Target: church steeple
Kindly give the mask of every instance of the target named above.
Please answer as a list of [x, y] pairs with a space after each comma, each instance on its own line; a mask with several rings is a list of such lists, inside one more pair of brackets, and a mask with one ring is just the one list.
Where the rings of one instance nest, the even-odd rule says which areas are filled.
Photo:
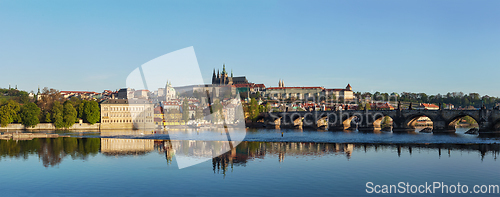
[[212, 84], [214, 84], [216, 80], [215, 68], [214, 67], [212, 79]]
[[233, 72], [231, 68], [231, 78], [233, 78]]
[[225, 68], [225, 64], [223, 64], [223, 68], [222, 75], [226, 75], [227, 73]]

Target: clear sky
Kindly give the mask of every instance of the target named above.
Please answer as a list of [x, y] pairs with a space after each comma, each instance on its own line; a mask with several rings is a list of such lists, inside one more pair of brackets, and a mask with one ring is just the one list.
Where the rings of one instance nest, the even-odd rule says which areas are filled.
[[355, 91], [409, 92], [424, 92], [431, 94], [459, 91], [500, 96], [500, 2], [496, 0], [427, 0], [421, 0], [291, 1], [254, 0], [248, 1], [150, 1], [144, 0], [128, 1], [56, 0], [34, 1], [0, 0], [0, 87], [7, 87], [9, 83], [27, 91], [46, 86], [62, 90], [83, 90], [100, 91], [124, 87], [127, 75], [139, 66], [154, 58], [193, 45], [205, 81], [210, 82], [213, 68], [222, 68], [222, 63], [237, 76], [244, 75], [252, 82], [263, 83], [267, 86], [277, 86], [278, 80], [282, 78], [287, 86], [323, 86], [329, 88], [344, 88], [349, 82]]

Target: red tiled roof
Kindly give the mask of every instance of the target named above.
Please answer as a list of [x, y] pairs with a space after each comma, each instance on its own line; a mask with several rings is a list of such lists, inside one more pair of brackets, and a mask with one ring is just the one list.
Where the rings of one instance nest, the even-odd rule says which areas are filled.
[[237, 88], [248, 87], [250, 87], [250, 84], [234, 84], [233, 86]]
[[380, 103], [371, 103], [371, 106], [372, 108], [375, 107], [382, 109], [394, 109], [394, 107], [388, 103], [382, 103], [384, 104]]
[[325, 88], [321, 87], [271, 87], [266, 89], [270, 90], [277, 89], [277, 90], [282, 89], [322, 89], [322, 90]]
[[325, 91], [348, 91], [350, 90], [344, 89], [325, 89]]
[[164, 101], [163, 104], [166, 105], [175, 105], [179, 106], [180, 104], [177, 102], [168, 101]]
[[422, 107], [431, 108], [439, 108], [439, 106], [433, 104], [429, 104], [423, 103], [421, 105]]
[[60, 91], [61, 94], [100, 94], [95, 92], [89, 91]]

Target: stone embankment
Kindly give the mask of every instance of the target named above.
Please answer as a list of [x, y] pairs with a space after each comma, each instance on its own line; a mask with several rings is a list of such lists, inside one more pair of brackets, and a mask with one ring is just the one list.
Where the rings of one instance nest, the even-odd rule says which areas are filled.
[[[38, 130], [57, 130], [53, 124], [51, 123], [40, 123], [33, 127], [25, 127], [24, 125], [20, 124], [9, 124], [5, 127], [0, 127], [0, 130], [4, 131], [7, 130], [7, 131], [12, 130], [10, 131], [19, 130], [31, 130], [29, 131]], [[92, 125], [88, 123], [76, 123], [71, 127], [66, 130], [100, 130], [100, 123], [97, 123]]]
[[4, 133], [0, 135], [0, 139], [5, 140], [31, 140], [35, 138], [50, 138], [67, 137], [65, 136], [61, 136], [57, 134], [53, 134], [37, 133], [22, 133], [14, 132], [12, 133]]

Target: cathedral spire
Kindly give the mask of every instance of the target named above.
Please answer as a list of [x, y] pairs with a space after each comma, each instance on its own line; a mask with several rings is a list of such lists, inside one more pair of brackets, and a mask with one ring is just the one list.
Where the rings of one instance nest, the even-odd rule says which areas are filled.
[[216, 79], [215, 68], [213, 70], [212, 83], [213, 84], [214, 84]]

